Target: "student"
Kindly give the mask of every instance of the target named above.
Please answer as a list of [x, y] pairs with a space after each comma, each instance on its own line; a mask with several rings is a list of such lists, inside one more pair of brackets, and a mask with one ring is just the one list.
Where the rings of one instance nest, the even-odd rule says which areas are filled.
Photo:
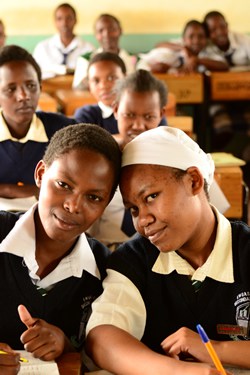
[[[244, 159], [247, 163], [244, 172], [244, 176], [250, 183], [250, 175], [249, 170], [250, 160], [250, 139], [249, 135], [250, 125], [250, 115], [249, 104], [244, 102], [240, 102], [221, 103], [211, 106], [210, 112], [212, 132], [212, 149], [215, 151], [224, 151], [232, 153], [237, 156]], [[231, 69], [249, 67], [250, 61], [250, 36], [234, 32], [230, 30], [224, 15], [217, 11], [211, 11], [204, 16], [204, 22], [208, 30], [211, 43], [209, 47], [211, 51], [227, 59]]]
[[182, 35], [182, 44], [177, 44], [165, 42], [158, 44], [158, 48], [154, 49], [147, 54], [142, 55], [142, 60], [138, 63], [138, 67], [151, 70], [156, 73], [175, 72], [181, 72], [185, 73], [196, 72], [204, 72], [205, 70], [218, 71], [228, 70], [228, 65], [225, 59], [218, 54], [206, 51], [206, 48], [208, 40], [206, 29], [202, 23], [196, 20], [189, 20], [185, 26]]
[[94, 105], [88, 105], [78, 108], [75, 112], [74, 117], [77, 122], [95, 123], [107, 130], [112, 134], [118, 134], [117, 122], [114, 116], [112, 105], [116, 96], [113, 91], [116, 81], [123, 78], [126, 73], [126, 68], [122, 59], [116, 54], [109, 52], [103, 52], [93, 56], [89, 63], [87, 75], [88, 79], [88, 84], [91, 94], [95, 97], [98, 104]]
[[3, 47], [5, 44], [6, 39], [5, 28], [3, 21], [0, 18], [0, 47]]
[[123, 151], [120, 187], [125, 206], [130, 210], [138, 235], [111, 254], [107, 270], [108, 275], [104, 282], [104, 292], [93, 305], [93, 311], [87, 327], [87, 348], [97, 365], [113, 373], [125, 374], [134, 373], [136, 369], [145, 374], [219, 374], [218, 370], [208, 370], [208, 365], [188, 363], [180, 360], [187, 357], [199, 362], [211, 363], [211, 359], [205, 346], [196, 331], [196, 324], [201, 324], [209, 336], [222, 363], [233, 366], [250, 368], [249, 313], [250, 300], [249, 257], [250, 229], [244, 222], [230, 222], [211, 205], [208, 198], [209, 188], [213, 180], [214, 164], [210, 155], [203, 152], [195, 142], [179, 129], [168, 127], [159, 127], [143, 133], [127, 144]]
[[[36, 184], [40, 190], [39, 201], [18, 220], [19, 214], [0, 211], [0, 240], [3, 240], [0, 246], [0, 272], [1, 278], [0, 295], [2, 303], [0, 314], [0, 341], [17, 350], [24, 348], [38, 358], [45, 360], [55, 359], [65, 352], [78, 350], [83, 342], [86, 323], [90, 313], [91, 302], [102, 292], [102, 280], [105, 274], [106, 259], [109, 253], [108, 249], [96, 240], [88, 237], [84, 233], [88, 228], [101, 214], [113, 195], [118, 182], [120, 169], [120, 151], [118, 145], [110, 134], [96, 125], [78, 124], [59, 130], [52, 138], [43, 158], [37, 165], [35, 172]], [[10, 357], [0, 353], [0, 366], [9, 365], [11, 357], [15, 367], [16, 355], [11, 352]], [[10, 350], [0, 344], [0, 350]]]
[[[157, 127], [159, 124], [163, 125], [167, 124], [164, 116], [167, 100], [167, 90], [165, 84], [161, 81], [157, 79], [149, 72], [145, 70], [138, 70], [116, 83], [115, 90], [116, 96], [114, 108], [114, 114], [118, 122], [118, 126], [119, 134], [115, 137], [120, 145], [121, 149], [139, 134], [149, 129]], [[121, 243], [129, 239], [135, 232], [131, 219], [130, 214], [125, 210], [120, 192], [116, 191], [113, 199], [105, 210], [101, 218], [87, 231], [93, 236], [112, 249], [114, 249]]]
[[41, 88], [41, 71], [39, 66], [29, 52], [18, 46], [10, 45], [3, 47], [0, 51], [0, 156], [1, 161], [0, 176], [0, 197], [9, 198], [25, 198], [31, 196], [37, 195], [38, 190], [34, 181], [34, 171], [37, 163], [42, 157], [49, 140], [56, 130], [76, 122], [60, 114], [52, 113], [48, 113], [40, 111], [36, 112]]
[[126, 70], [128, 74], [134, 71], [136, 62], [136, 57], [131, 55], [125, 50], [120, 47], [120, 39], [122, 35], [122, 28], [119, 20], [114, 16], [110, 14], [101, 14], [96, 21], [94, 26], [94, 30], [95, 36], [98, 42], [100, 47], [96, 49], [93, 53], [88, 53], [78, 58], [73, 83], [73, 88], [84, 88], [84, 79], [86, 76], [89, 61], [93, 56], [94, 54], [104, 52], [111, 52], [119, 55], [119, 56], [123, 61], [126, 67]]
[[35, 48], [33, 55], [37, 62], [40, 66], [42, 71], [42, 78], [44, 79], [53, 77], [56, 75], [65, 74], [75, 69], [77, 58], [82, 54], [92, 51], [95, 48], [90, 44], [74, 34], [74, 29], [77, 22], [77, 15], [75, 9], [69, 3], [62, 3], [55, 8], [54, 15], [54, 20], [58, 33], [47, 39], [38, 43]]

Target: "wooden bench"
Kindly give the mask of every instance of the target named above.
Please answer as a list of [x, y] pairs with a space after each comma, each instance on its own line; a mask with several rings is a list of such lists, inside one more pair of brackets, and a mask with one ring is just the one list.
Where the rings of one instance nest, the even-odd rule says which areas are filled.
[[45, 92], [41, 92], [38, 104], [39, 109], [46, 112], [46, 111], [51, 112], [57, 112], [58, 106], [57, 100], [47, 93]]

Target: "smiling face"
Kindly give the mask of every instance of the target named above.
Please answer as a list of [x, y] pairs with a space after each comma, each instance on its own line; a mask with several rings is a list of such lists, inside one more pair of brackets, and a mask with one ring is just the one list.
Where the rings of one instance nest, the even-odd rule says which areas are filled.
[[96, 23], [95, 26], [95, 36], [100, 45], [103, 49], [104, 51], [108, 51], [116, 53], [120, 52], [119, 51], [119, 39], [121, 35], [122, 32], [120, 27], [118, 23], [113, 18], [106, 16], [102, 16], [104, 17], [99, 18]]
[[161, 252], [167, 252], [179, 249], [184, 249], [191, 246], [199, 238], [201, 214], [202, 210], [198, 195], [202, 189], [202, 181], [199, 171], [194, 167], [178, 179], [174, 176], [171, 168], [162, 166], [137, 164], [139, 165], [132, 165], [122, 168], [122, 173], [120, 187], [125, 206], [130, 209], [136, 230], [143, 236], [148, 238], [150, 242], [156, 246]]
[[39, 84], [37, 73], [32, 65], [25, 61], [13, 61], [0, 66], [0, 105], [3, 111], [3, 115], [11, 131], [14, 136], [19, 133], [20, 129], [24, 129], [27, 131], [33, 115], [37, 107], [40, 93], [40, 82]]
[[115, 105], [114, 112], [116, 118], [118, 122], [118, 129], [124, 145], [129, 142], [138, 135], [149, 129], [156, 128], [159, 124], [165, 112], [165, 107], [161, 109], [160, 97], [158, 91], [150, 92], [137, 92], [127, 89], [122, 93], [118, 104]]
[[209, 36], [212, 42], [222, 50], [222, 51], [226, 51], [229, 47], [228, 30], [228, 25], [226, 21], [222, 17], [218, 15], [218, 16], [209, 17], [207, 20], [207, 25], [209, 33]]
[[186, 47], [193, 53], [197, 56], [201, 50], [206, 47], [207, 41], [207, 39], [204, 27], [197, 25], [190, 25], [186, 30], [183, 36], [183, 42]]
[[44, 241], [52, 240], [64, 248], [69, 249], [79, 235], [84, 232], [92, 225], [95, 220], [101, 216], [110, 199], [112, 190], [114, 183], [114, 171], [111, 163], [103, 155], [87, 149], [77, 149], [63, 155], [57, 159], [48, 167], [41, 160], [38, 164], [35, 173], [36, 184], [40, 189], [39, 202], [38, 207], [40, 220], [36, 225], [36, 229], [43, 233]]
[[117, 80], [123, 78], [124, 75], [120, 67], [112, 61], [99, 61], [92, 64], [89, 68], [88, 73], [88, 77], [89, 89], [92, 94], [96, 99], [97, 101], [101, 101], [104, 105], [110, 106], [113, 104], [115, 97], [113, 90], [115, 84]]

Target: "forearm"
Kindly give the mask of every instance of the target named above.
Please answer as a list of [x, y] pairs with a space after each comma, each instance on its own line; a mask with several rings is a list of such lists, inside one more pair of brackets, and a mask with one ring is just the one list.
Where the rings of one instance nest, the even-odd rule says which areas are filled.
[[198, 60], [198, 64], [201, 65], [205, 66], [208, 70], [215, 71], [228, 71], [229, 67], [227, 63], [226, 62], [214, 60], [206, 58], [199, 58]]
[[159, 375], [181, 375], [210, 374], [211, 370], [208, 365], [200, 365], [182, 362], [154, 352], [139, 341], [126, 332], [116, 327], [108, 325], [101, 325], [103, 326], [98, 326], [91, 330], [87, 337], [87, 350], [89, 354], [98, 366], [103, 369], [107, 370], [118, 375], [152, 375], [152, 373]]
[[250, 368], [250, 355], [249, 357], [250, 349], [250, 341], [227, 341], [219, 342], [221, 341], [217, 341], [212, 343], [218, 355], [222, 362], [222, 363], [233, 366], [246, 368]]
[[31, 196], [35, 196], [38, 197], [39, 191], [39, 189], [34, 185], [29, 184], [25, 185], [11, 184], [0, 184], [0, 197], [7, 198], [23, 198]]

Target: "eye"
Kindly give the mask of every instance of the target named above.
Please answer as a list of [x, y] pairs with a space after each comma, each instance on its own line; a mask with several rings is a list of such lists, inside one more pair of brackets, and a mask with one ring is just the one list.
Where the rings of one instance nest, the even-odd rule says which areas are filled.
[[27, 86], [28, 89], [32, 91], [36, 91], [37, 89], [37, 84], [35, 83], [28, 83]]
[[134, 218], [138, 216], [138, 207], [134, 206], [132, 207], [130, 207], [129, 210], [131, 214]]
[[150, 195], [146, 197], [146, 202], [149, 203], [153, 201], [154, 201], [154, 200], [158, 195], [158, 193], [152, 193], [154, 194], [150, 194]]
[[148, 121], [152, 121], [157, 117], [154, 115], [147, 114], [146, 116], [145, 114], [145, 119]]
[[97, 78], [92, 78], [91, 80], [90, 78], [90, 83], [95, 84], [93, 85], [97, 85], [98, 84], [100, 80]]
[[131, 119], [135, 117], [133, 113], [124, 113], [122, 114], [124, 118], [130, 118]]
[[104, 199], [103, 198], [94, 194], [89, 194], [88, 197], [91, 201], [96, 202], [100, 202]]
[[118, 79], [118, 77], [113, 75], [111, 75], [107, 77], [107, 81], [112, 82]]
[[66, 183], [62, 181], [58, 181], [56, 182], [59, 187], [59, 188], [63, 189], [70, 190], [70, 186]]

